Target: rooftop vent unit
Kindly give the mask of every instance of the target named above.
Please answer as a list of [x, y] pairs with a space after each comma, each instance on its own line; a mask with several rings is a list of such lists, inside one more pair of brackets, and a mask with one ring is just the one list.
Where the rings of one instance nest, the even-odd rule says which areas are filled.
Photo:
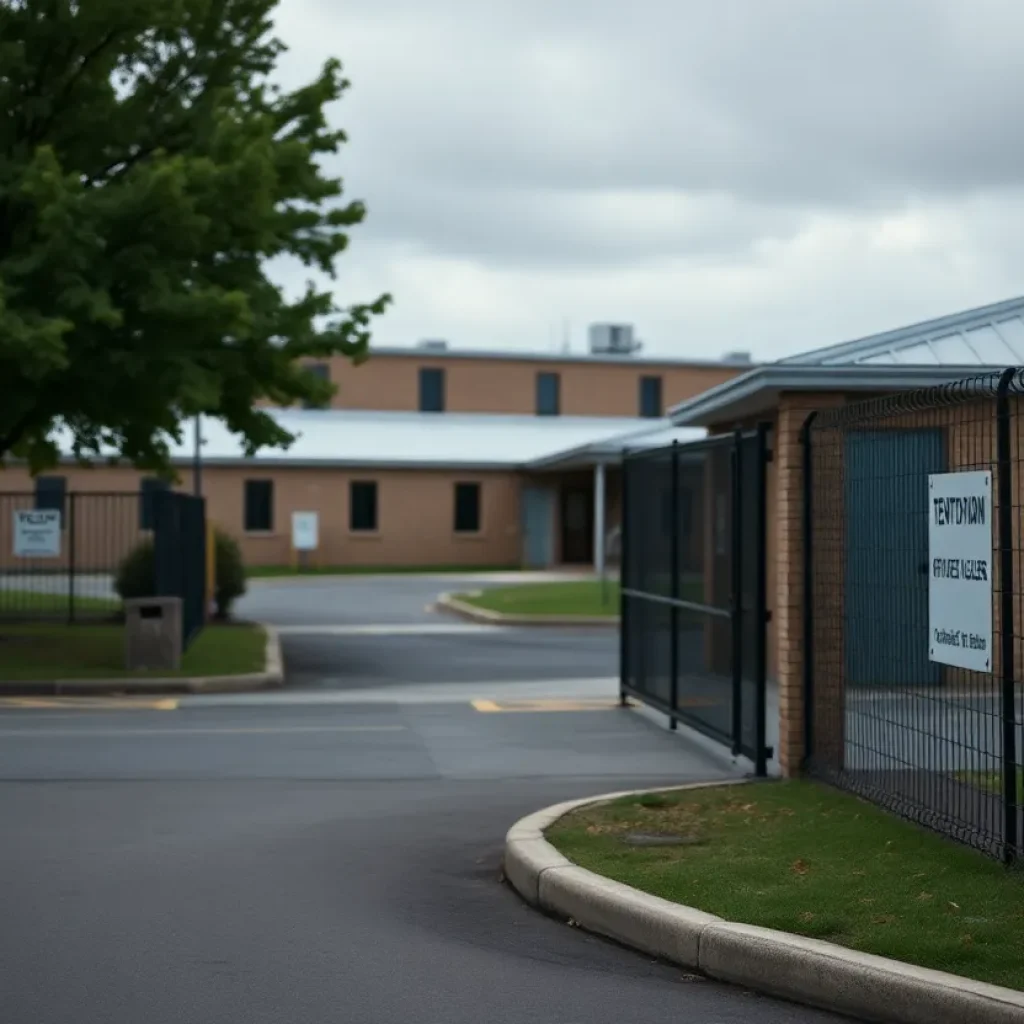
[[427, 339], [419, 342], [417, 347], [424, 350], [433, 351], [448, 351], [448, 341], [439, 339]]
[[723, 356], [723, 361], [730, 363], [742, 363], [749, 364], [752, 360], [752, 354], [748, 351], [728, 351]]
[[626, 324], [592, 324], [588, 330], [589, 350], [592, 355], [630, 355], [641, 350], [642, 343], [634, 337], [634, 329], [632, 325]]

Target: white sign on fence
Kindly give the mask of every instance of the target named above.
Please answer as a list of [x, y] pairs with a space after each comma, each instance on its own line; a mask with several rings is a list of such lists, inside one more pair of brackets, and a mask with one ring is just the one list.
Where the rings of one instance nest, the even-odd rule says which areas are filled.
[[16, 557], [31, 558], [59, 557], [61, 552], [61, 511], [56, 509], [42, 510], [14, 510], [13, 552]]
[[929, 659], [934, 662], [987, 673], [992, 671], [992, 594], [993, 514], [990, 471], [929, 474]]
[[292, 540], [293, 548], [297, 551], [307, 551], [316, 550], [318, 546], [318, 512], [293, 512], [292, 519]]

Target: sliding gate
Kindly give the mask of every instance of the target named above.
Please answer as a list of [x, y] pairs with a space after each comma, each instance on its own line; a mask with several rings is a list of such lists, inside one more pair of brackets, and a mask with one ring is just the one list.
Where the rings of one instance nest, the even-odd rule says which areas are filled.
[[766, 748], [766, 464], [769, 458], [766, 425], [758, 429], [629, 454], [623, 459], [622, 508], [620, 683], [623, 703], [629, 695], [667, 715], [674, 730], [679, 720], [753, 760], [757, 775], [763, 775], [772, 752]]

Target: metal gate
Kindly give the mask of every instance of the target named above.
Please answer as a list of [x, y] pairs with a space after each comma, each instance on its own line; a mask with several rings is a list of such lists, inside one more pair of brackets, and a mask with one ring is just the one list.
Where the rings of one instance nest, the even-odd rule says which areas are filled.
[[183, 650], [199, 635], [205, 622], [206, 578], [206, 547], [205, 502], [203, 498], [172, 491], [158, 491], [153, 493], [154, 574], [156, 595], [179, 597], [182, 602]]
[[757, 775], [764, 775], [772, 751], [766, 747], [767, 590], [766, 567], [766, 465], [769, 459], [767, 424], [753, 430], [628, 454], [623, 461], [620, 663], [620, 698], [633, 697], [667, 715], [674, 730], [679, 720], [753, 760]]

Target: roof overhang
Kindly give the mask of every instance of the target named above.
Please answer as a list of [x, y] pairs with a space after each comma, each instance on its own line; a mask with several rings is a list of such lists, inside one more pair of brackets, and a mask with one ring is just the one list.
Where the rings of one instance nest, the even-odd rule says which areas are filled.
[[901, 391], [944, 384], [963, 379], [1000, 371], [1004, 367], [966, 366], [937, 366], [859, 365], [844, 366], [806, 365], [778, 363], [761, 367], [710, 389], [671, 408], [668, 415], [676, 426], [715, 426], [769, 412], [776, 407], [782, 392], [806, 391], [839, 393]]
[[705, 433], [695, 429], [680, 429], [666, 417], [652, 422], [650, 427], [626, 432], [583, 445], [546, 455], [525, 465], [524, 469], [539, 471], [580, 469], [602, 464], [619, 464], [624, 451], [634, 450], [671, 444], [673, 440], [690, 441], [696, 440]]
[[[495, 462], [412, 460], [302, 459], [291, 459], [279, 456], [234, 457], [204, 456], [200, 457], [202, 467], [245, 469], [249, 474], [264, 471], [327, 469], [351, 469], [383, 472], [388, 471], [489, 472], [511, 472], [522, 468], [521, 463]], [[91, 461], [81, 462], [72, 457], [62, 456], [58, 463], [63, 466], [74, 466], [86, 469], [134, 469], [127, 460], [115, 460], [102, 455]], [[169, 465], [177, 469], [187, 469], [195, 465], [195, 457], [175, 455], [170, 458]], [[10, 465], [22, 465], [21, 461], [12, 459]]]
[[[781, 363], [830, 365], [855, 363], [880, 354], [891, 353], [918, 344], [955, 334], [963, 335], [979, 328], [996, 328], [1000, 321], [1024, 316], [1024, 296], [975, 308], [862, 338], [805, 352], [780, 360]], [[942, 359], [935, 359], [934, 365], [942, 365]], [[1008, 346], [1008, 359], [1013, 351], [1012, 346]], [[929, 359], [924, 365], [933, 365]], [[968, 342], [968, 349], [974, 347]]]

